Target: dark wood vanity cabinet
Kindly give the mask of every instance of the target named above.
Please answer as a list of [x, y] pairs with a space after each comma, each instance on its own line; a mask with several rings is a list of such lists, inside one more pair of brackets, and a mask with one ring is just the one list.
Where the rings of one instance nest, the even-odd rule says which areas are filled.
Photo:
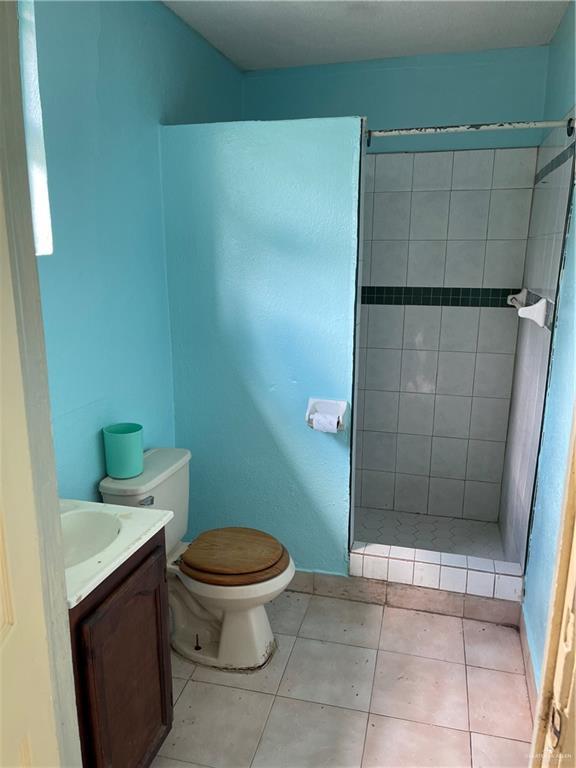
[[172, 697], [164, 534], [162, 530], [144, 545], [80, 603], [70, 611], [70, 619], [77, 703], [84, 768], [143, 768], [151, 763], [172, 725]]

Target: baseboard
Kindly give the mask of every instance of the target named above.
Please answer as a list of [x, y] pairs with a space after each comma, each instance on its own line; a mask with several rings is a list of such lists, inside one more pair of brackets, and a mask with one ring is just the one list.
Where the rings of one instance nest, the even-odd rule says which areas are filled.
[[316, 573], [297, 572], [287, 590], [389, 606], [443, 614], [518, 627], [520, 623], [521, 603], [494, 598], [488, 598], [436, 589], [408, 585], [361, 577], [338, 576]]
[[529, 697], [533, 720], [535, 718], [538, 696], [538, 690], [531, 656], [528, 643], [524, 615], [521, 610], [520, 623], [520, 637]]

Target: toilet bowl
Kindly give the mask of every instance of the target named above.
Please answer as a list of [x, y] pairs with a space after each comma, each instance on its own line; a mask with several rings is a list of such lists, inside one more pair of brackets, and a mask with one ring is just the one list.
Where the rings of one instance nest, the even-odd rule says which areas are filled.
[[180, 449], [152, 449], [144, 454], [144, 474], [128, 480], [118, 480], [107, 477], [99, 485], [104, 502], [135, 506], [151, 506], [173, 510], [174, 517], [165, 528], [169, 601], [171, 626], [171, 644], [175, 651], [195, 663], [232, 671], [255, 670], [266, 664], [274, 652], [276, 644], [264, 606], [284, 591], [294, 576], [294, 564], [287, 550], [273, 536], [255, 529], [237, 527], [216, 529], [202, 533], [191, 543], [181, 541], [188, 526], [188, 475], [189, 451]]
[[[254, 529], [240, 528], [223, 528], [203, 533], [190, 545], [183, 544], [171, 553], [168, 571], [170, 576], [169, 591], [172, 613], [172, 646], [178, 653], [196, 663], [231, 670], [253, 670], [265, 665], [277, 647], [264, 606], [284, 591], [294, 576], [294, 564], [286, 551], [276, 539]], [[269, 553], [263, 554], [258, 548], [258, 541], [266, 541], [271, 545]], [[211, 553], [208, 562], [203, 556], [208, 549]], [[241, 549], [242, 557], [236, 557]]]

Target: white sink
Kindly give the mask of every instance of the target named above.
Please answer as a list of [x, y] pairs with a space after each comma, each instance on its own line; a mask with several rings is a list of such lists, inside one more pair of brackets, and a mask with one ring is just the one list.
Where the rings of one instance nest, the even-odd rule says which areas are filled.
[[173, 518], [173, 512], [152, 507], [131, 507], [76, 500], [60, 499], [60, 506], [63, 537], [63, 552], [68, 603], [68, 608], [73, 608]]
[[121, 530], [122, 524], [116, 515], [104, 512], [80, 509], [67, 512], [61, 515], [64, 550], [64, 563], [66, 568], [76, 565], [98, 554], [115, 541]]

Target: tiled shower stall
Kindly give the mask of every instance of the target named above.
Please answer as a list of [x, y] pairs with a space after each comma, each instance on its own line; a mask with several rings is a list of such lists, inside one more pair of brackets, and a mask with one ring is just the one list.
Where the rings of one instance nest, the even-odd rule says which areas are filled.
[[[360, 317], [356, 335], [355, 540], [368, 543], [382, 556], [390, 545], [398, 558], [414, 559], [411, 575], [398, 580], [414, 584], [420, 550], [445, 554], [420, 556], [428, 569], [435, 567], [436, 583], [425, 586], [440, 586], [440, 562], [466, 569], [468, 558], [477, 570], [491, 573], [490, 582], [475, 593], [493, 597], [495, 582], [521, 576], [531, 498], [514, 499], [513, 483], [522, 479], [527, 497], [535, 468], [544, 390], [542, 380], [532, 398], [541, 400], [531, 417], [530, 436], [521, 427], [524, 395], [515, 396], [513, 414], [514, 456], [507, 455], [512, 392], [535, 389], [525, 381], [532, 354], [539, 354], [540, 380], [546, 378], [550, 331], [523, 320], [524, 355], [517, 363], [518, 313], [505, 300], [521, 288], [535, 263], [549, 263], [551, 249], [556, 248], [546, 285], [555, 284], [549, 300], [554, 300], [562, 237], [559, 231], [567, 201], [547, 199], [548, 214], [532, 210], [536, 171], [555, 153], [531, 148], [367, 155], [364, 170], [364, 231]], [[532, 475], [526, 470], [521, 441], [531, 439]], [[515, 365], [524, 365], [523, 382], [515, 381]], [[453, 589], [466, 592], [466, 574], [461, 582]], [[543, 280], [536, 279], [531, 290], [539, 290]], [[507, 510], [502, 513], [501, 498], [506, 500]], [[508, 585], [517, 597], [518, 585]], [[542, 195], [537, 186], [535, 205]], [[542, 229], [548, 237], [543, 248]], [[569, 188], [565, 175], [560, 183]], [[505, 462], [509, 469], [503, 481]]]

